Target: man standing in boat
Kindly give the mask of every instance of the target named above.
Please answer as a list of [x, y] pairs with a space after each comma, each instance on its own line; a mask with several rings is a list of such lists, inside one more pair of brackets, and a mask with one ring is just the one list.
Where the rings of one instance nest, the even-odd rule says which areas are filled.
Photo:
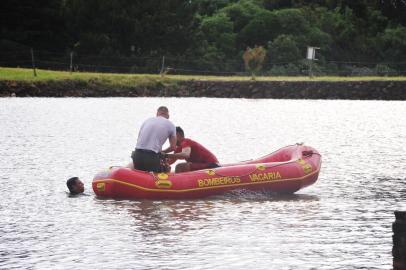
[[176, 141], [177, 147], [173, 154], [166, 154], [165, 156], [169, 159], [169, 163], [173, 163], [179, 159], [185, 159], [186, 163], [178, 163], [175, 169], [175, 173], [205, 169], [219, 167], [218, 163], [219, 163], [215, 155], [199, 143], [188, 138], [185, 138], [183, 129], [180, 127], [176, 127]]
[[[162, 170], [160, 163], [160, 152], [167, 153], [176, 150], [176, 130], [174, 124], [169, 120], [169, 111], [167, 107], [162, 106], [157, 109], [156, 117], [152, 117], [146, 120], [142, 125], [139, 132], [135, 151], [132, 152], [133, 165], [135, 169], [146, 171], [161, 172]], [[166, 150], [162, 151], [162, 147], [168, 138], [170, 145]]]

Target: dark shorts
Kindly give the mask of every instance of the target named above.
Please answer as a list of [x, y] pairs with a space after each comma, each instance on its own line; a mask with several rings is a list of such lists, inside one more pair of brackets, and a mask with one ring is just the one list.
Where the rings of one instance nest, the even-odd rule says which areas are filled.
[[195, 163], [189, 162], [190, 168], [192, 171], [206, 169], [210, 168], [214, 168], [221, 167], [218, 164], [214, 163]]
[[160, 158], [159, 154], [154, 152], [155, 151], [140, 149], [135, 149], [137, 150], [133, 151], [131, 156], [133, 161], [134, 168], [138, 170], [146, 171], [151, 172], [149, 171], [156, 172], [162, 172], [161, 166], [160, 163]]

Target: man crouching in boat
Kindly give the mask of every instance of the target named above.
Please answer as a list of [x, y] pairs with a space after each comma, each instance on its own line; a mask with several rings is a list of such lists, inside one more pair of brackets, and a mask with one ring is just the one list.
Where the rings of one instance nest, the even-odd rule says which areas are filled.
[[183, 129], [179, 125], [176, 129], [176, 133], [177, 147], [173, 154], [166, 154], [165, 156], [169, 161], [168, 163], [172, 164], [179, 159], [183, 159], [187, 162], [177, 164], [175, 169], [175, 173], [199, 170], [203, 169], [219, 167], [219, 162], [214, 154], [200, 144], [188, 138], [185, 138]]

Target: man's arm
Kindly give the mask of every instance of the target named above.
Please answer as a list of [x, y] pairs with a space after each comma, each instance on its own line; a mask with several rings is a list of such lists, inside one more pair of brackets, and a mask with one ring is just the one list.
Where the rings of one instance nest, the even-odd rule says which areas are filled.
[[175, 151], [176, 147], [176, 135], [173, 135], [169, 137], [169, 140], [170, 146], [161, 152], [165, 153], [168, 153], [174, 151]]
[[171, 159], [186, 159], [190, 157], [191, 151], [191, 147], [184, 147], [186, 148], [182, 148], [182, 152], [178, 153], [170, 154], [168, 154], [165, 156]]

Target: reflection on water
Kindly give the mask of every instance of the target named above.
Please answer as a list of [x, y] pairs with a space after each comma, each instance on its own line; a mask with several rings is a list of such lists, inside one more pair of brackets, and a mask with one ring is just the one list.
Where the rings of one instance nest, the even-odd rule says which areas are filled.
[[291, 201], [289, 200], [297, 201], [318, 200], [318, 195], [298, 194], [280, 194], [267, 191], [263, 191], [261, 192], [257, 191], [243, 190], [235, 190], [223, 196], [216, 197], [221, 200], [226, 200], [228, 199], [235, 200], [235, 202], [250, 201]]
[[[205, 98], [162, 98], [50, 99], [34, 98], [12, 99], [0, 99], [0, 197], [0, 269], [90, 269], [244, 269], [248, 268], [263, 269], [391, 269], [392, 225], [394, 219], [393, 210], [405, 210], [406, 179], [404, 173], [406, 161], [406, 121], [400, 121], [406, 114], [405, 102], [353, 101], [213, 99]], [[91, 189], [91, 179], [95, 173], [112, 165], [126, 164], [135, 142], [139, 126], [145, 118], [152, 116], [159, 105], [167, 105], [171, 112], [171, 119], [184, 128], [186, 135], [202, 143], [215, 153], [222, 163], [229, 163], [263, 156], [283, 146], [303, 141], [319, 150], [324, 157], [319, 181], [294, 195], [279, 195], [263, 192], [236, 191], [229, 194], [202, 200], [174, 201], [137, 201], [102, 199], [95, 198]], [[84, 180], [87, 196], [68, 196], [65, 180], [75, 175]]]

